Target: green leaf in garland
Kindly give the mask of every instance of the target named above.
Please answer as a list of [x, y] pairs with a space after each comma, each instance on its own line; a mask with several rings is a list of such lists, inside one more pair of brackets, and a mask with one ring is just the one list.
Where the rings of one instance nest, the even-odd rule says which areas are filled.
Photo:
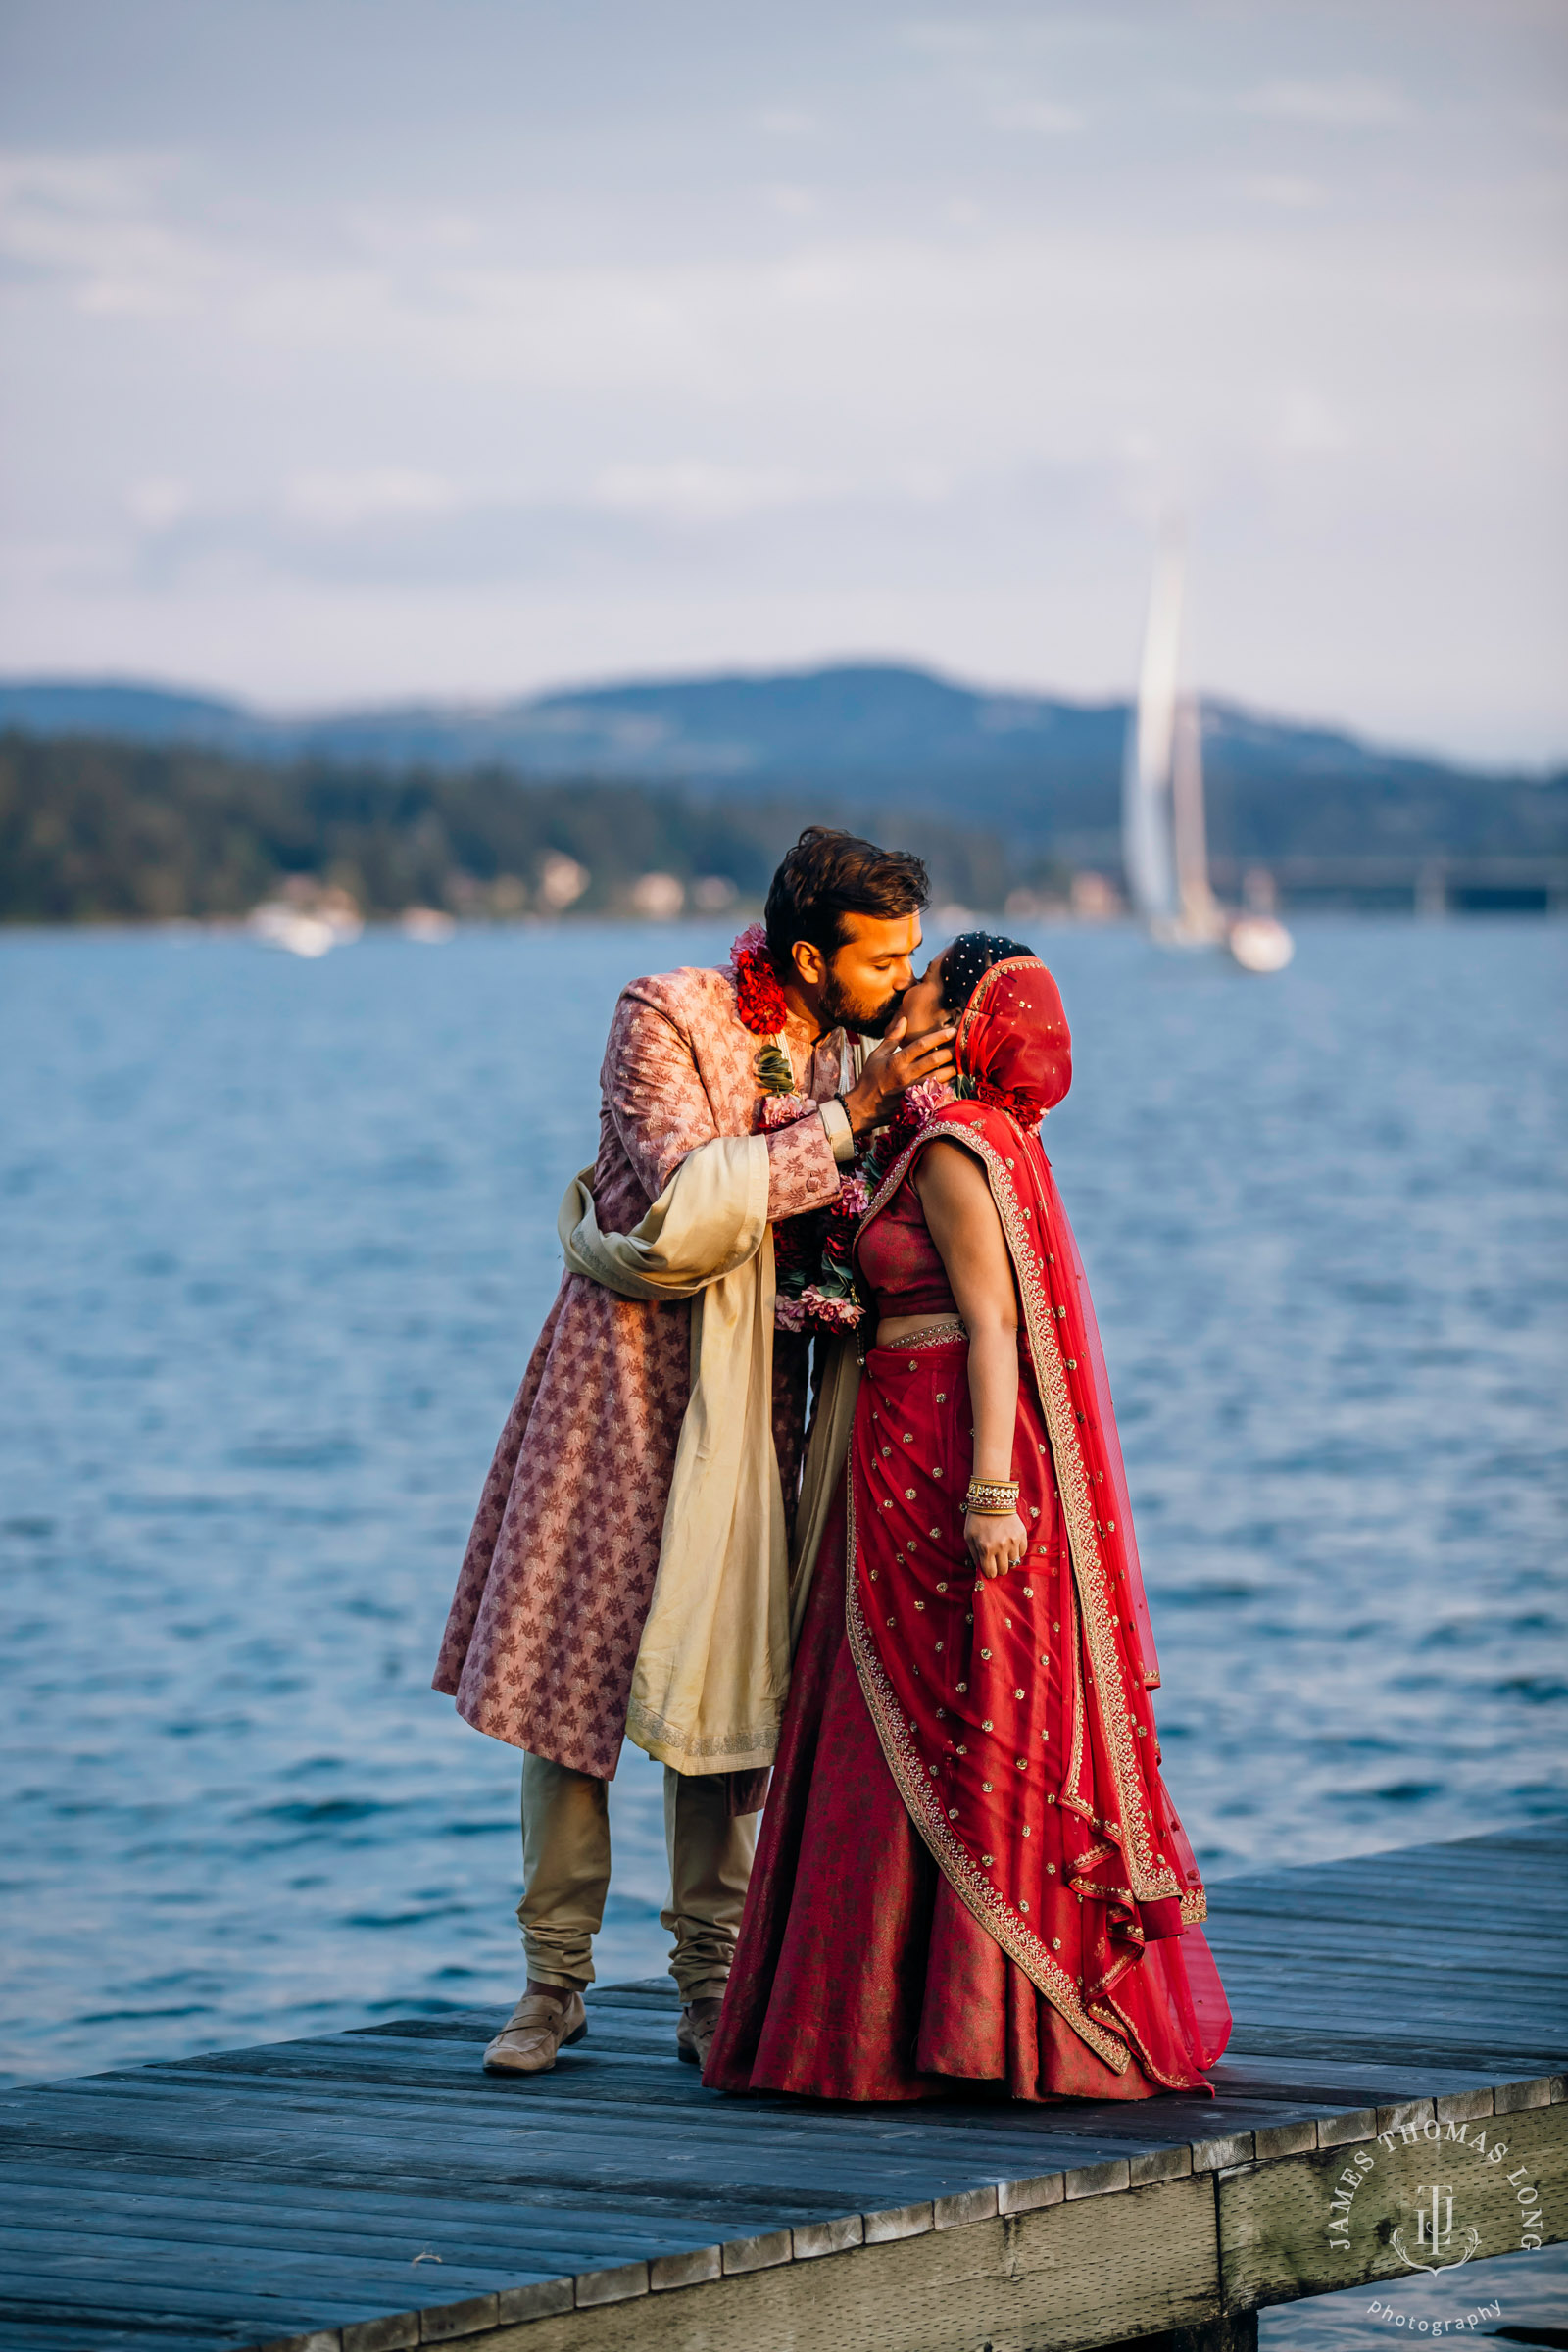
[[776, 1043], [770, 1041], [760, 1049], [754, 1058], [754, 1069], [765, 1093], [781, 1096], [792, 1094], [795, 1090], [794, 1074], [789, 1060]]

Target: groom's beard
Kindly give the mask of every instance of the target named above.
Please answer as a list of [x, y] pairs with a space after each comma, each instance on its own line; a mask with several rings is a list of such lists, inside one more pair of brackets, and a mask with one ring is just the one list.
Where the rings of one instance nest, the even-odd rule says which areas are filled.
[[829, 971], [818, 1015], [825, 1033], [841, 1028], [878, 1038], [882, 1037], [897, 1017], [903, 1001], [903, 991], [894, 992], [879, 1005], [869, 1007], [850, 996]]

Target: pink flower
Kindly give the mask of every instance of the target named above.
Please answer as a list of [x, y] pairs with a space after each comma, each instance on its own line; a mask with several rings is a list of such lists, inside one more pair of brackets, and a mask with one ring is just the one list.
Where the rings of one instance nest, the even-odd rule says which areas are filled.
[[794, 1297], [779, 1296], [775, 1302], [775, 1326], [788, 1331], [799, 1332], [809, 1329], [853, 1330], [860, 1322], [862, 1310], [858, 1300], [852, 1298], [830, 1296], [811, 1285]]
[[906, 1090], [900, 1123], [909, 1119], [916, 1127], [924, 1125], [956, 1099], [951, 1087], [944, 1082], [924, 1081]]
[[873, 1190], [880, 1186], [884, 1176], [929, 1123], [957, 1099], [951, 1088], [943, 1082], [925, 1081], [907, 1089], [893, 1119], [875, 1138], [866, 1163]]
[[809, 1287], [803, 1295], [803, 1301], [812, 1318], [825, 1327], [835, 1329], [853, 1329], [861, 1321], [862, 1308], [856, 1298], [829, 1295]]
[[870, 1195], [864, 1179], [858, 1175], [842, 1177], [837, 1200], [830, 1205], [830, 1213], [858, 1220], [864, 1215], [869, 1206]]
[[759, 1116], [759, 1131], [768, 1131], [797, 1122], [817, 1107], [812, 1099], [799, 1094], [763, 1097]]

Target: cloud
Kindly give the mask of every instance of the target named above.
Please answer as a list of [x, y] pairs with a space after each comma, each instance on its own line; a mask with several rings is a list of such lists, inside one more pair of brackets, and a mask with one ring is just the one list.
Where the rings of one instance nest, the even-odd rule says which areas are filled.
[[1255, 202], [1284, 210], [1298, 211], [1315, 210], [1327, 202], [1327, 191], [1320, 183], [1298, 176], [1278, 174], [1253, 176], [1243, 183], [1245, 193]]
[[125, 492], [125, 507], [133, 522], [142, 529], [153, 532], [167, 531], [185, 518], [194, 504], [194, 493], [189, 482], [171, 476], [149, 476], [132, 483]]
[[820, 197], [816, 190], [807, 185], [775, 183], [763, 190], [766, 203], [773, 212], [786, 219], [805, 219], [815, 215], [820, 207]]
[[1387, 127], [1407, 121], [1411, 110], [1400, 95], [1376, 82], [1348, 75], [1336, 80], [1274, 79], [1244, 95], [1238, 103], [1243, 111], [1267, 118], [1331, 129], [1357, 129]]
[[594, 503], [612, 511], [652, 514], [681, 523], [726, 521], [768, 509], [796, 506], [832, 495], [830, 486], [785, 470], [752, 469], [698, 461], [681, 461], [659, 465], [618, 465], [604, 469], [594, 487]]
[[211, 289], [217, 271], [202, 244], [159, 216], [168, 190], [179, 168], [175, 158], [128, 154], [72, 155], [12, 153], [0, 156], [0, 253], [27, 274], [71, 280], [77, 307], [96, 314], [155, 318], [172, 316], [196, 306]]
[[752, 119], [766, 136], [786, 140], [810, 140], [819, 136], [822, 128], [819, 117], [801, 110], [787, 107], [773, 107], [762, 110]]
[[994, 28], [975, 22], [929, 21], [907, 24], [902, 30], [902, 38], [908, 47], [922, 53], [939, 57], [971, 57], [989, 51], [995, 44]]
[[283, 510], [290, 521], [327, 530], [355, 530], [369, 523], [438, 516], [451, 514], [460, 502], [452, 485], [441, 477], [411, 468], [386, 467], [362, 471], [312, 471], [298, 475], [285, 486]]
[[1073, 134], [1084, 128], [1084, 119], [1077, 111], [1054, 102], [1042, 100], [1007, 100], [993, 106], [991, 119], [997, 127], [1055, 136]]
[[1337, 456], [1348, 447], [1348, 435], [1327, 400], [1310, 385], [1298, 384], [1288, 389], [1282, 402], [1277, 425], [1272, 437], [1274, 446], [1286, 456]]

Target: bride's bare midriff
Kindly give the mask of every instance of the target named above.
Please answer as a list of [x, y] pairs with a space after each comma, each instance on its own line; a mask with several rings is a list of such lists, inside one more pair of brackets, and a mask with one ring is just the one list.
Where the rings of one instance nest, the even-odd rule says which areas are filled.
[[962, 1330], [956, 1316], [927, 1315], [913, 1315], [886, 1318], [878, 1323], [875, 1336], [875, 1345], [880, 1348], [891, 1348], [919, 1335], [940, 1328], [952, 1328], [956, 1334]]

